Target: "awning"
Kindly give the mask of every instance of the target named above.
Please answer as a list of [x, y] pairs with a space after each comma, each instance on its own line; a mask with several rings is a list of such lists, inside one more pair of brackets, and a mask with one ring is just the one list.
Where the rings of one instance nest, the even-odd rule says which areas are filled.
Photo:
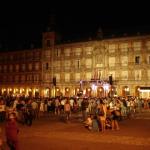
[[139, 91], [142, 92], [150, 92], [150, 87], [140, 87]]

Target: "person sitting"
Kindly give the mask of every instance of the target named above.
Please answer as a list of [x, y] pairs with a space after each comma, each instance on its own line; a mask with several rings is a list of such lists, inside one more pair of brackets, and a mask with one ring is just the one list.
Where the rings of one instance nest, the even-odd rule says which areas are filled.
[[92, 129], [92, 115], [88, 115], [88, 116], [85, 122], [84, 123], [86, 128], [90, 130]]
[[105, 121], [106, 127], [106, 129], [111, 129], [112, 127], [112, 122], [110, 118], [106, 118], [106, 123]]

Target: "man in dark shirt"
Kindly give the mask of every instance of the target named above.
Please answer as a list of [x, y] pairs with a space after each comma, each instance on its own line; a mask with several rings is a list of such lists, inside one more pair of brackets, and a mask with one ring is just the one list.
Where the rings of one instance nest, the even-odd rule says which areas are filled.
[[86, 109], [88, 108], [89, 102], [88, 104], [88, 99], [85, 99], [85, 97], [81, 103], [81, 107], [83, 119], [83, 121], [85, 121], [87, 117], [87, 113]]

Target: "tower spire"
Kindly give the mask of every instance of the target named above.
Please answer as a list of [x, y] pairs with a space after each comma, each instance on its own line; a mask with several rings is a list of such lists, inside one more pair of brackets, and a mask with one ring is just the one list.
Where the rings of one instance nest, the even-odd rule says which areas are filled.
[[56, 16], [53, 12], [52, 15], [51, 13], [49, 17], [47, 30], [49, 33], [51, 31], [55, 31], [56, 27]]

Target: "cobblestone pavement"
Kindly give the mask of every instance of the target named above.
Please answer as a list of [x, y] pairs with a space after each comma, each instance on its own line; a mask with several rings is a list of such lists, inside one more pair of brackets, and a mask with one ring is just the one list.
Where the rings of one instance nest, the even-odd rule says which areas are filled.
[[[121, 130], [117, 131], [106, 130], [104, 133], [98, 132], [92, 132], [88, 131], [84, 128], [82, 123], [77, 119], [73, 119], [68, 123], [63, 122], [63, 120], [59, 118], [54, 117], [50, 118], [46, 117], [39, 120], [34, 121], [32, 127], [30, 127], [23, 125], [19, 125], [20, 130], [19, 134], [20, 150], [35, 150], [33, 149], [40, 150], [64, 150], [62, 149], [69, 150], [92, 150], [99, 149], [104, 150], [102, 149], [108, 150], [106, 149], [131, 150], [129, 149], [136, 150], [149, 150], [150, 148], [150, 121], [146, 119], [128, 120], [124, 120], [120, 122], [119, 121]], [[4, 137], [4, 124], [0, 124], [2, 128], [3, 139]]]

